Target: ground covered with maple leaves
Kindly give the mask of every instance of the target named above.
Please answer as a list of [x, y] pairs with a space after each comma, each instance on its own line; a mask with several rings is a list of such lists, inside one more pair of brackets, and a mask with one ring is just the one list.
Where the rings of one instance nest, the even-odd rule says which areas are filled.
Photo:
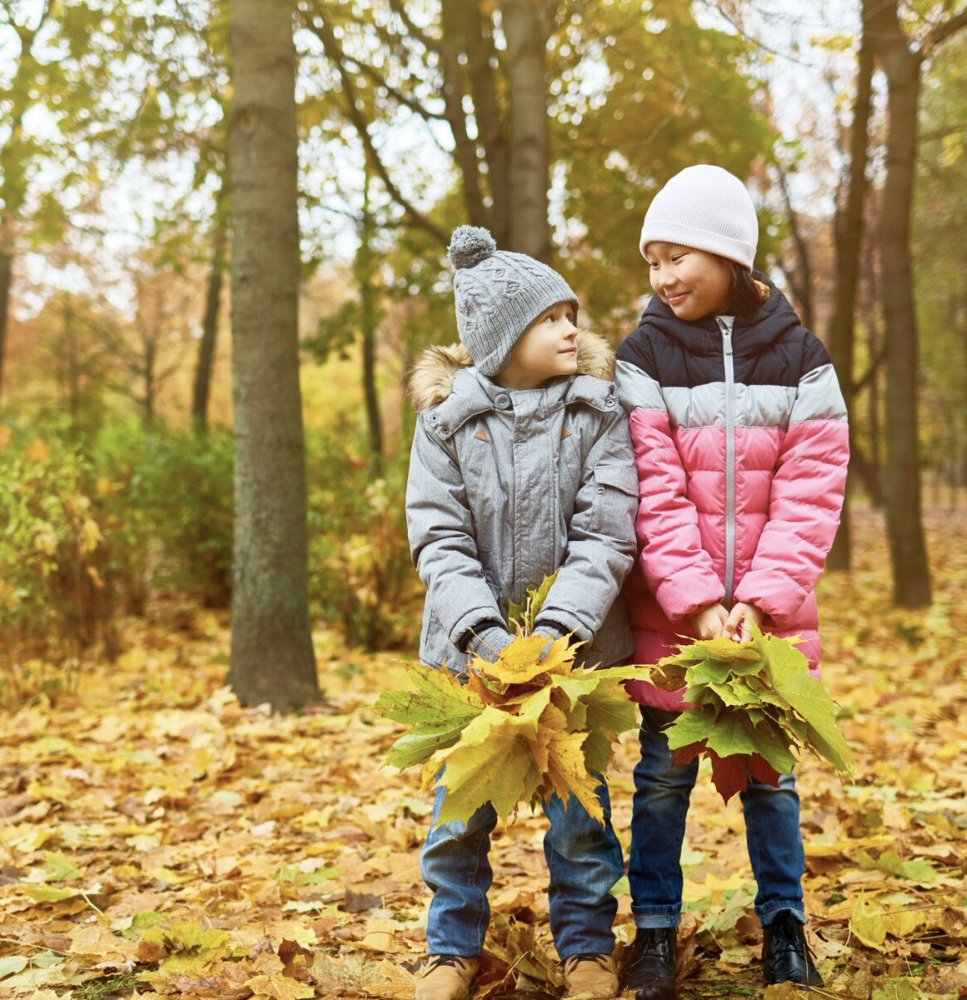
[[[0, 734], [0, 996], [58, 997], [410, 997], [421, 958], [426, 895], [417, 868], [429, 810], [415, 775], [381, 765], [400, 728], [372, 711], [378, 692], [403, 681], [401, 654], [370, 655], [343, 648], [332, 631], [316, 635], [324, 703], [300, 717], [274, 717], [262, 709], [241, 709], [224, 683], [228, 634], [224, 616], [171, 606], [153, 622], [128, 625], [127, 650], [116, 663], [85, 663], [72, 690], [5, 714]], [[819, 995], [894, 1000], [967, 995], [967, 541], [959, 512], [927, 514], [937, 600], [925, 611], [891, 610], [881, 517], [861, 510], [854, 515], [858, 566], [849, 576], [829, 576], [821, 582], [825, 675], [859, 764], [855, 780], [843, 784], [822, 761], [804, 759], [799, 774], [808, 869], [805, 881], [811, 940], [828, 986]], [[686, 912], [679, 938], [684, 997], [753, 996], [763, 990], [757, 963], [761, 936], [751, 907], [754, 890], [737, 799], [724, 807], [705, 774], [693, 795], [684, 854]], [[526, 815], [495, 835], [494, 917], [477, 996], [557, 997], [561, 980], [548, 932], [542, 847], [543, 818]], [[628, 734], [611, 777], [616, 828], [626, 847], [636, 740]], [[616, 929], [622, 944], [634, 937], [625, 886]], [[797, 995], [787, 987], [770, 987], [768, 996]]]

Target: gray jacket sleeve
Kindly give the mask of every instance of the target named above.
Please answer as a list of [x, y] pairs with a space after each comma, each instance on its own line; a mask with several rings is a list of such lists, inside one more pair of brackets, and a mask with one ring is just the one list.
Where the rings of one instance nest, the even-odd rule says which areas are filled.
[[588, 454], [568, 531], [566, 556], [537, 620], [536, 625], [560, 625], [590, 643], [607, 616], [633, 563], [636, 551], [635, 520], [639, 501], [636, 469], [626, 416], [620, 411], [614, 416]]
[[421, 414], [414, 434], [406, 494], [406, 514], [409, 542], [414, 563], [427, 591], [427, 600], [435, 616], [453, 644], [461, 649], [471, 629], [476, 632], [484, 622], [503, 624], [503, 618], [493, 593], [484, 576], [478, 553], [467, 495], [461, 471], [442, 443], [427, 431]]

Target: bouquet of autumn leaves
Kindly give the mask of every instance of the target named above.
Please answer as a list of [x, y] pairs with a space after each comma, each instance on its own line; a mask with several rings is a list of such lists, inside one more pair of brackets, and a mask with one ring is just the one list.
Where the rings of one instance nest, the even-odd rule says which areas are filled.
[[572, 793], [595, 819], [603, 823], [603, 812], [595, 791], [612, 760], [620, 733], [638, 727], [637, 707], [624, 690], [624, 681], [641, 680], [674, 690], [685, 687], [686, 708], [665, 731], [678, 764], [702, 755], [711, 758], [714, 783], [726, 801], [752, 777], [776, 785], [780, 773], [790, 773], [797, 759], [791, 751], [809, 748], [845, 772], [852, 768], [851, 752], [836, 727], [833, 703], [819, 682], [809, 676], [806, 659], [791, 642], [764, 634], [753, 626], [753, 641], [739, 644], [725, 638], [691, 643], [654, 665], [594, 669], [575, 665], [581, 642], [529, 635], [554, 577], [528, 593], [526, 604], [512, 606], [507, 617], [519, 633], [493, 664], [474, 655], [469, 661], [465, 684], [447, 669], [408, 665], [413, 690], [384, 693], [375, 706], [385, 716], [411, 728], [394, 743], [386, 762], [401, 769], [422, 763], [423, 789], [446, 788], [439, 821], [467, 820], [488, 800], [504, 820], [522, 804], [548, 800], [554, 792], [566, 803]]
[[684, 765], [700, 755], [710, 758], [713, 783], [726, 802], [736, 792], [743, 790], [750, 778], [776, 786], [780, 775], [791, 773], [798, 757], [794, 752], [808, 749], [832, 764], [840, 773], [850, 773], [854, 765], [853, 755], [835, 723], [835, 705], [820, 681], [810, 676], [806, 658], [796, 647], [796, 642], [764, 633], [750, 622], [751, 640], [740, 644], [725, 637], [682, 644], [677, 654], [664, 658], [649, 670], [648, 680], [667, 690], [683, 689], [687, 706], [664, 731], [676, 765]]

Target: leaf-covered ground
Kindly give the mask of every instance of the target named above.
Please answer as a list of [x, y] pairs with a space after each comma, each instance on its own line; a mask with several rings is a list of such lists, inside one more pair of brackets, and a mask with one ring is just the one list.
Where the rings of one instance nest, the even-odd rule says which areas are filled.
[[[3, 716], [0, 741], [0, 995], [36, 997], [409, 997], [420, 960], [426, 894], [418, 877], [418, 855], [429, 813], [412, 776], [380, 764], [398, 730], [371, 710], [378, 691], [403, 679], [398, 656], [346, 652], [328, 632], [317, 637], [325, 704], [306, 716], [282, 718], [240, 708], [224, 686], [227, 622], [208, 613], [181, 611], [154, 627], [129, 626], [130, 649], [117, 664], [85, 664], [76, 692]], [[811, 938], [831, 995], [889, 1000], [967, 994], [967, 546], [961, 513], [928, 515], [937, 602], [926, 612], [891, 611], [881, 520], [874, 514], [857, 514], [858, 567], [851, 575], [822, 581], [826, 680], [843, 713], [842, 727], [859, 760], [856, 781], [844, 785], [821, 762], [806, 759], [799, 771], [808, 866], [806, 882]], [[724, 807], [704, 774], [693, 797], [684, 855], [686, 912], [680, 939], [684, 994], [696, 997], [752, 996], [762, 988], [757, 965], [760, 935], [750, 906], [754, 891], [737, 800]], [[558, 979], [547, 928], [541, 818], [526, 816], [495, 836], [494, 919], [479, 997], [507, 992], [511, 965], [534, 996], [553, 996]], [[617, 829], [626, 846], [635, 744], [633, 734], [623, 745], [611, 783]], [[633, 937], [627, 893], [622, 892], [617, 931], [622, 943]]]

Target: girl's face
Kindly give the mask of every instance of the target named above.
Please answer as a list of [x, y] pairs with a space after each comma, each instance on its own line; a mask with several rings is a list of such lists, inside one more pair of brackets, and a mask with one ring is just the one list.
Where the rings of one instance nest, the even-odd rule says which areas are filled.
[[646, 246], [646, 259], [650, 268], [650, 282], [657, 295], [673, 312], [677, 318], [687, 321], [699, 320], [709, 315], [723, 312], [730, 298], [732, 286], [732, 265], [724, 258], [699, 250], [661, 241], [653, 241]]
[[577, 370], [577, 358], [575, 316], [574, 304], [568, 302], [560, 302], [541, 313], [535, 321], [531, 323], [513, 348], [506, 364], [493, 381], [506, 388], [519, 389], [536, 388], [553, 377], [574, 375]]

